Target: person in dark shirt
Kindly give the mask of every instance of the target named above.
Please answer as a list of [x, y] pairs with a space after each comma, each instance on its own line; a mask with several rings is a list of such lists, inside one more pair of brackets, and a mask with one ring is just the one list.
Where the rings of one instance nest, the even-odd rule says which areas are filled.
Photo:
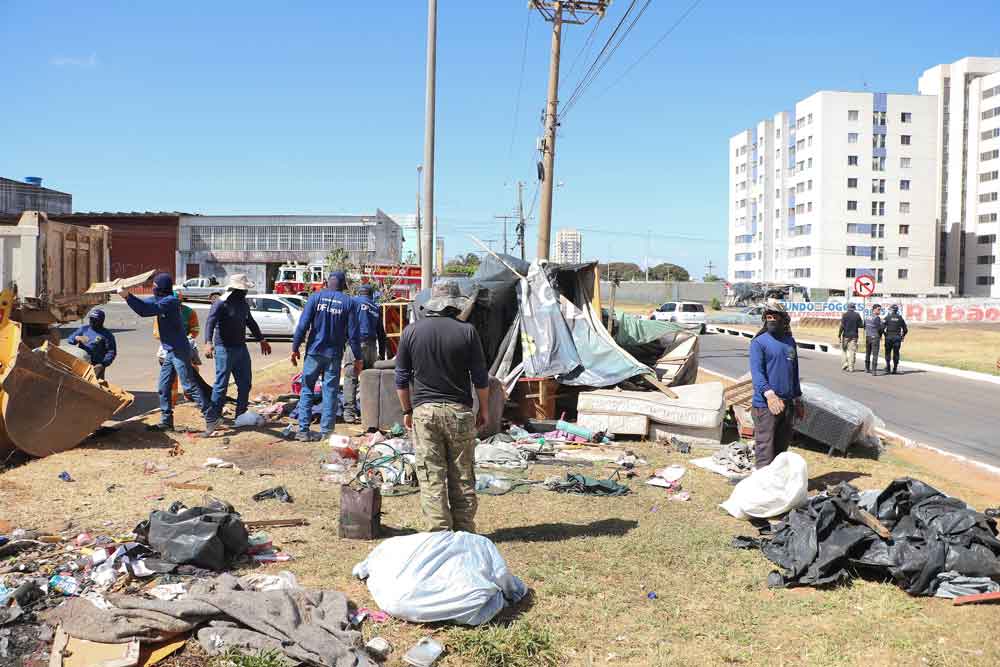
[[[359, 332], [362, 355], [363, 369], [369, 369], [373, 367], [376, 360], [387, 356], [387, 340], [381, 316], [381, 308], [372, 300], [373, 290], [371, 285], [365, 284], [358, 287], [358, 295], [354, 297], [357, 309]], [[357, 423], [357, 392], [359, 375], [354, 373], [355, 359], [352, 350], [348, 348], [344, 356], [343, 371], [345, 376], [344, 383], [344, 423]]]
[[346, 274], [342, 271], [335, 271], [327, 279], [327, 288], [310, 296], [301, 315], [293, 337], [290, 361], [296, 366], [300, 358], [300, 347], [305, 339], [307, 348], [301, 378], [301, 389], [298, 409], [299, 431], [295, 440], [308, 442], [317, 438], [310, 431], [314, 398], [314, 386], [320, 375], [323, 375], [322, 402], [319, 439], [327, 436], [335, 427], [339, 397], [341, 363], [344, 353], [345, 345], [349, 343], [355, 359], [354, 366], [355, 373], [360, 374], [362, 361], [357, 311], [357, 306], [352, 297], [342, 291], [347, 288]]
[[[429, 529], [474, 532], [477, 503], [475, 491], [474, 454], [477, 428], [488, 421], [488, 376], [481, 341], [474, 327], [455, 318], [466, 303], [455, 282], [437, 283], [432, 289], [432, 297], [424, 306], [427, 317], [404, 328], [396, 356], [395, 381], [407, 428], [413, 429], [417, 467], [420, 480], [421, 507]], [[472, 385], [476, 389], [479, 401], [478, 416], [473, 414]]]
[[865, 367], [867, 372], [877, 376], [877, 370], [880, 351], [880, 343], [884, 328], [881, 317], [881, 307], [878, 303], [872, 306], [870, 316], [865, 319], [866, 352], [865, 359]]
[[894, 304], [890, 308], [890, 312], [884, 321], [886, 373], [897, 374], [900, 356], [900, 347], [908, 332], [908, 328], [904, 319], [899, 313], [899, 306]]
[[750, 368], [754, 390], [752, 405], [755, 434], [755, 467], [759, 469], [769, 465], [779, 453], [786, 451], [792, 438], [794, 419], [801, 418], [803, 413], [796, 343], [790, 331], [790, 319], [782, 303], [775, 299], [767, 299], [764, 315], [764, 326], [750, 343]]
[[105, 376], [106, 369], [116, 358], [117, 351], [115, 337], [104, 325], [106, 317], [105, 312], [99, 308], [95, 308], [88, 314], [88, 324], [81, 327], [72, 333], [68, 340], [88, 353], [97, 378], [103, 380]]
[[861, 317], [857, 312], [854, 302], [847, 304], [847, 310], [842, 316], [838, 335], [842, 351], [842, 370], [846, 372], [854, 372], [856, 361], [856, 356], [858, 344], [859, 331], [865, 327]]
[[239, 416], [247, 411], [252, 383], [252, 368], [250, 354], [246, 344], [246, 330], [259, 340], [262, 354], [267, 355], [271, 354], [271, 347], [264, 338], [258, 325], [252, 316], [246, 294], [255, 287], [245, 274], [234, 274], [229, 277], [225, 292], [212, 306], [206, 321], [205, 354], [207, 358], [214, 358], [216, 374], [210, 405], [206, 417], [207, 422], [206, 435], [209, 435], [221, 425], [222, 414], [231, 375], [237, 387], [237, 394], [235, 416]]
[[208, 399], [194, 380], [191, 364], [191, 349], [181, 317], [180, 302], [173, 293], [173, 279], [169, 274], [161, 273], [154, 277], [153, 297], [148, 300], [139, 299], [120, 286], [117, 292], [135, 313], [142, 317], [156, 317], [161, 344], [164, 349], [164, 361], [161, 365], [158, 386], [161, 420], [159, 425], [149, 429], [165, 431], [173, 431], [173, 406], [171, 392], [175, 373], [179, 377], [182, 388], [189, 395], [205, 414], [208, 409]]

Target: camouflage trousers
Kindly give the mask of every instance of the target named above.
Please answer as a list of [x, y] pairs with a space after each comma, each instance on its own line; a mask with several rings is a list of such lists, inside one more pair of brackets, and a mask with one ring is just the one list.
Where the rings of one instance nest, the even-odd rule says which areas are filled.
[[447, 530], [475, 532], [474, 518], [477, 508], [474, 466], [476, 429], [475, 416], [471, 408], [453, 403], [428, 403], [415, 407], [413, 415], [414, 441], [422, 511], [430, 531]]

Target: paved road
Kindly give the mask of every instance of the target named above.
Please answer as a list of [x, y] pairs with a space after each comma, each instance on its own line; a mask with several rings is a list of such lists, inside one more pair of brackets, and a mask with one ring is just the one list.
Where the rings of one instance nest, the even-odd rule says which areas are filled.
[[[997, 417], [1000, 406], [1000, 385], [962, 379], [939, 373], [912, 370], [902, 371], [900, 375], [872, 377], [864, 373], [845, 374], [840, 369], [839, 357], [824, 353], [800, 349], [800, 372], [803, 381], [818, 383], [868, 405], [885, 422], [888, 429], [915, 440], [992, 465], [1000, 465], [1000, 422]], [[736, 377], [748, 372], [749, 338], [724, 334], [707, 334], [700, 339], [700, 363], [705, 369]], [[863, 369], [863, 353], [858, 360]]]
[[[159, 407], [156, 390], [159, 367], [156, 357], [158, 342], [152, 336], [152, 320], [138, 317], [121, 301], [113, 296], [113, 301], [104, 307], [107, 314], [106, 326], [115, 334], [118, 350], [118, 357], [107, 373], [107, 379], [133, 393], [136, 398], [134, 405], [115, 417], [122, 419]], [[290, 341], [271, 341], [273, 352], [269, 358], [262, 355], [258, 344], [251, 342], [250, 347], [254, 369], [259, 368], [276, 360], [289, 357]], [[211, 384], [214, 378], [214, 368], [212, 360], [203, 360], [202, 375]], [[190, 304], [196, 311], [203, 328], [208, 311], [208, 304]], [[61, 332], [63, 338], [69, 335], [80, 323], [63, 326]], [[230, 389], [230, 396], [235, 396], [235, 386]]]

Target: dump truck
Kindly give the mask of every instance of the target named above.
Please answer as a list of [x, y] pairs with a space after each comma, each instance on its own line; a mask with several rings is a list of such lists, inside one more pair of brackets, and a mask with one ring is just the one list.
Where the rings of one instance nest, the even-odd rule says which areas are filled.
[[58, 325], [81, 319], [91, 308], [106, 303], [118, 282], [132, 286], [148, 279], [149, 273], [124, 281], [109, 281], [110, 229], [102, 226], [86, 227], [51, 221], [42, 212], [23, 212], [16, 224], [0, 221], [0, 395], [0, 463], [16, 448], [38, 458], [74, 447], [110, 417], [133, 402], [132, 394], [96, 378], [90, 364], [59, 348]]

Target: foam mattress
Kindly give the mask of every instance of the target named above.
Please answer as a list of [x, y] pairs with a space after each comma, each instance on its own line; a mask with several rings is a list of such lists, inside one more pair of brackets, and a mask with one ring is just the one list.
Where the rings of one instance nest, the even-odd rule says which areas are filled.
[[636, 391], [600, 390], [580, 393], [578, 401], [578, 411], [594, 413], [626, 413], [646, 415], [652, 422], [699, 428], [715, 428], [721, 424], [725, 414], [723, 388], [721, 382], [671, 387], [679, 398], [673, 399], [657, 391], [644, 392]]

